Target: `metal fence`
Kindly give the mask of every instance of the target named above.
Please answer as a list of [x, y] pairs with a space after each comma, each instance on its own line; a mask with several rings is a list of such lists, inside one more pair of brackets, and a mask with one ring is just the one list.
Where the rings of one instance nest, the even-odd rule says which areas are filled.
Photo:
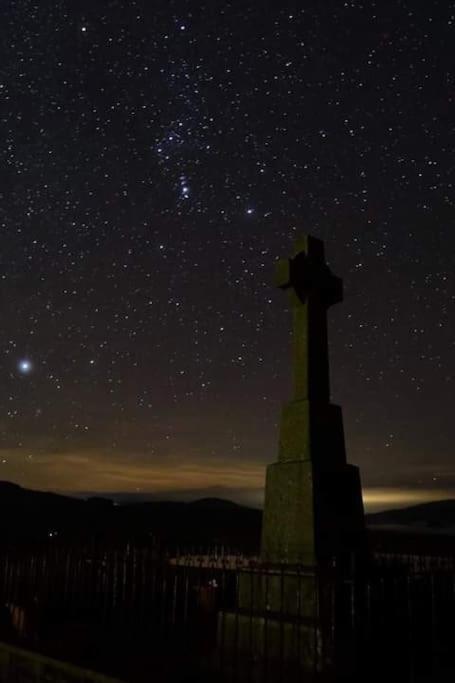
[[357, 570], [332, 567], [317, 572], [307, 567], [265, 567], [255, 559], [224, 552], [166, 554], [144, 546], [105, 547], [95, 544], [76, 547], [50, 543], [47, 547], [4, 549], [0, 554], [0, 639], [135, 683], [142, 683], [153, 678], [172, 681], [218, 679], [229, 681], [293, 681], [310, 680], [383, 681], [385, 676], [406, 683], [445, 680], [455, 675], [453, 651], [455, 610], [455, 572], [449, 559], [382, 558]]

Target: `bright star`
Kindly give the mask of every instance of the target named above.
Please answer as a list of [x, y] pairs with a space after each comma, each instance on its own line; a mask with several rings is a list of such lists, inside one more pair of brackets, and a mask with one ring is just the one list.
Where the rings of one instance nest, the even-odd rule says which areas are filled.
[[248, 215], [252, 215], [254, 213], [254, 209], [250, 208], [248, 208], [246, 212]]
[[27, 374], [31, 372], [32, 368], [32, 364], [30, 360], [24, 359], [20, 361], [19, 360], [18, 367], [19, 371], [23, 374]]

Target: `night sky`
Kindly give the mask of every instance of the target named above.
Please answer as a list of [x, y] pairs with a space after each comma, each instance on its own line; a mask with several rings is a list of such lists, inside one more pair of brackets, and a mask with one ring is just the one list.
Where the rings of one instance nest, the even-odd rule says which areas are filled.
[[324, 239], [330, 268], [345, 280], [345, 302], [330, 310], [332, 398], [343, 406], [349, 460], [361, 467], [367, 505], [384, 506], [455, 495], [454, 420], [455, 343], [455, 155], [454, 2], [225, 2], [12, 0], [1, 8], [0, 112], [1, 186], [0, 478], [34, 488], [78, 492], [150, 492], [165, 498], [216, 495], [257, 504], [261, 501], [265, 466], [277, 457], [277, 429], [281, 405], [291, 397], [290, 324], [287, 297], [272, 285], [274, 260], [289, 254], [294, 237], [304, 231]]

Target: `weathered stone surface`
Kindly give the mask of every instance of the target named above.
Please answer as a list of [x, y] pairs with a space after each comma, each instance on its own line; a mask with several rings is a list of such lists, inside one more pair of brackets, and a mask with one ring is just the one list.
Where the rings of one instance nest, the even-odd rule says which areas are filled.
[[247, 613], [265, 610], [269, 617], [280, 617], [284, 615], [290, 618], [315, 619], [318, 615], [320, 584], [319, 578], [314, 571], [301, 571], [297, 569], [290, 569], [283, 564], [282, 567], [264, 568], [244, 570], [239, 574], [239, 587], [238, 602], [239, 608]]
[[293, 363], [295, 394], [295, 400], [308, 399], [329, 402], [329, 372], [326, 310], [329, 306], [342, 300], [342, 281], [333, 275], [324, 260], [324, 247], [321, 241], [310, 236], [304, 236], [296, 242], [293, 257], [288, 260], [281, 260], [276, 264], [276, 285], [288, 292], [293, 314]]
[[292, 462], [278, 462], [268, 467], [266, 487], [267, 495], [267, 505], [264, 510], [262, 544], [262, 560], [268, 563], [300, 564], [316, 566], [319, 560], [331, 558], [344, 553], [346, 549], [354, 550], [361, 540], [363, 528], [362, 519], [363, 508], [359, 493], [360, 483], [358, 469], [349, 465], [326, 470], [315, 467], [312, 461], [296, 461]]
[[341, 410], [339, 406], [307, 400], [289, 402], [284, 408], [282, 413], [279, 442], [279, 462], [300, 460], [317, 462], [321, 465], [338, 466], [345, 464], [346, 460], [344, 442], [344, 435]]
[[292, 462], [279, 462], [267, 467], [266, 494], [266, 506], [264, 510], [262, 540], [262, 559], [268, 563], [275, 563], [315, 565], [316, 561], [315, 530], [314, 499], [313, 495], [314, 485], [314, 474], [311, 461], [296, 461]]
[[251, 615], [233, 612], [225, 612], [220, 614], [218, 629], [224, 634], [221, 647], [225, 654], [223, 658], [223, 672], [229, 676], [229, 664], [236, 670], [232, 680], [259, 681], [268, 681], [273, 682], [277, 680], [301, 681], [302, 673], [316, 674], [330, 670], [333, 665], [333, 657], [323, 640], [321, 630], [315, 622], [306, 622], [299, 620], [284, 620], [275, 616], [269, 617], [265, 614]]

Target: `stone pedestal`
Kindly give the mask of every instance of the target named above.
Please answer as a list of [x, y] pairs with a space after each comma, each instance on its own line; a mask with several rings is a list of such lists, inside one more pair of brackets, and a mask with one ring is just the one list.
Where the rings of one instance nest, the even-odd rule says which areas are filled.
[[278, 673], [290, 680], [300, 680], [302, 672], [317, 674], [331, 670], [334, 658], [331, 630], [326, 626], [331, 623], [330, 614], [332, 599], [329, 584], [322, 584], [314, 572], [302, 573], [297, 570], [267, 567], [261, 567], [256, 570], [242, 571], [239, 578], [238, 606], [236, 610], [220, 612], [218, 630], [220, 653], [223, 658], [223, 671], [235, 670], [235, 679], [242, 680], [242, 673], [246, 680], [277, 680]]
[[307, 400], [291, 401], [284, 409], [282, 417], [278, 461], [267, 468], [261, 556], [264, 562], [323, 566], [342, 555], [347, 556], [360, 550], [364, 544], [364, 518], [359, 469], [346, 463], [341, 409], [333, 404]]
[[264, 513], [262, 539], [262, 557], [265, 562], [276, 562], [279, 557], [283, 558], [283, 563], [311, 566], [329, 563], [332, 558], [345, 564], [350, 554], [360, 550], [364, 535], [363, 526], [359, 523], [361, 507], [359, 472], [356, 467], [347, 465], [336, 470], [320, 471], [310, 460], [271, 464], [267, 470], [267, 499], [269, 503]]

